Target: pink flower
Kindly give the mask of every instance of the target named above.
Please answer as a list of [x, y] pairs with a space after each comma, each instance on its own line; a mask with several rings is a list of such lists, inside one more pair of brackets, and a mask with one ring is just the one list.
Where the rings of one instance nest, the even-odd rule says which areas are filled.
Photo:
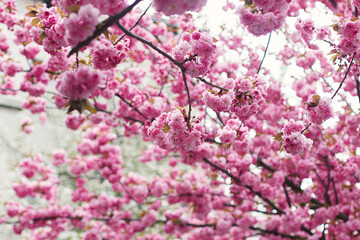
[[182, 35], [182, 41], [180, 41], [178, 45], [173, 48], [172, 52], [175, 59], [180, 62], [185, 61], [184, 66], [188, 74], [194, 77], [200, 76], [205, 74], [210, 66], [215, 55], [216, 51], [216, 46], [212, 38], [207, 33], [203, 32], [193, 32], [191, 35], [187, 32]]
[[121, 61], [127, 57], [127, 53], [125, 52], [129, 51], [128, 46], [127, 48], [128, 42], [124, 41], [121, 42], [116, 45], [116, 47], [108, 40], [106, 38], [102, 38], [100, 41], [96, 42], [95, 46], [91, 49], [90, 54], [92, 62], [95, 68], [100, 69], [111, 69], [116, 67]]
[[295, 121], [294, 119], [290, 119], [290, 121], [288, 123], [284, 124], [284, 126], [282, 130], [284, 136], [287, 136], [293, 134], [291, 133], [300, 132], [304, 129], [304, 122], [300, 121]]
[[306, 137], [301, 133], [304, 128], [304, 123], [301, 121], [295, 121], [292, 119], [287, 123], [285, 124], [282, 130], [282, 140], [283, 138], [282, 146], [285, 150], [288, 153], [293, 155], [300, 154], [302, 153], [310, 150], [312, 146], [313, 142], [312, 140]]
[[[315, 105], [314, 107], [310, 105], [307, 110], [308, 110], [308, 115], [311, 122], [317, 124], [321, 124], [325, 121], [335, 116], [334, 111], [331, 105], [332, 100], [330, 98], [326, 97], [319, 99], [316, 107]], [[313, 100], [315, 99], [311, 98], [312, 101], [315, 101]], [[310, 104], [312, 103], [310, 102], [309, 102]]]
[[216, 225], [216, 231], [217, 235], [225, 235], [229, 231], [232, 226], [232, 222], [231, 219], [228, 219], [222, 218], [220, 219], [219, 219]]
[[352, 0], [352, 4], [358, 8], [359, 10], [360, 6], [360, 0]]
[[98, 18], [100, 14], [99, 10], [91, 4], [86, 4], [88, 5], [81, 6], [79, 12], [76, 14], [72, 12], [68, 18], [64, 20], [65, 34], [65, 40], [73, 47], [77, 45], [80, 42], [84, 40], [88, 37], [92, 35], [95, 30], [96, 26], [98, 22]]
[[76, 115], [70, 114], [66, 116], [66, 118], [65, 123], [67, 127], [73, 130], [74, 130], [78, 129], [81, 125], [86, 119], [85, 115], [80, 114]]
[[1, 64], [1, 70], [7, 75], [11, 77], [15, 76], [16, 73], [22, 70], [22, 67], [14, 62], [9, 60], [10, 61], [6, 61]]
[[256, 36], [265, 35], [268, 33], [281, 27], [285, 21], [286, 14], [286, 10], [288, 5], [286, 2], [282, 1], [280, 2], [284, 2], [279, 9], [271, 8], [275, 11], [268, 11], [258, 12], [254, 13], [249, 10], [252, 8], [248, 8], [240, 7], [237, 11], [237, 15], [238, 13], [240, 19], [240, 23], [246, 27], [249, 32]]
[[67, 71], [59, 76], [56, 86], [57, 90], [63, 95], [73, 100], [80, 100], [85, 99], [91, 96], [97, 88], [100, 82], [101, 76], [98, 72], [93, 71], [91, 67], [86, 65], [80, 65], [76, 72], [71, 71]]
[[289, 136], [284, 137], [283, 145], [282, 145], [286, 152], [293, 155], [300, 154], [302, 153], [310, 150], [312, 146], [313, 141], [311, 139], [307, 138], [299, 132], [294, 132], [296, 133], [293, 133]]
[[143, 203], [146, 198], [147, 198], [149, 191], [148, 192], [148, 187], [144, 185], [136, 185], [132, 187], [131, 188], [130, 193], [134, 199], [137, 203]]
[[157, 11], [162, 12], [166, 15], [168, 16], [176, 14], [182, 14], [186, 12], [187, 11], [197, 11], [201, 9], [207, 2], [207, 0], [181, 0], [183, 1], [175, 0], [154, 0], [154, 6]]
[[29, 134], [33, 131], [32, 120], [31, 118], [27, 117], [23, 119], [22, 126], [21, 126], [23, 131], [27, 134]]
[[30, 110], [33, 113], [40, 113], [45, 111], [45, 100], [41, 98], [37, 97], [33, 97], [31, 95], [27, 101], [23, 103], [23, 107]]
[[40, 49], [36, 43], [32, 42], [32, 43], [26, 45], [25, 48], [21, 49], [20, 52], [22, 54], [25, 56], [27, 57], [25, 58], [31, 59], [35, 59], [36, 55], [40, 52]]
[[61, 150], [57, 150], [52, 153], [53, 160], [52, 163], [54, 166], [58, 166], [64, 163], [65, 163], [66, 158], [66, 154], [64, 150], [60, 149]]

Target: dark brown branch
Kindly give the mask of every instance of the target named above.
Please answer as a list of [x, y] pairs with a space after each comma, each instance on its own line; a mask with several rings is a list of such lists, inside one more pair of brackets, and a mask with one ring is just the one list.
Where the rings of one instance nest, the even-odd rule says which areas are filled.
[[[303, 191], [300, 186], [299, 186], [293, 181], [287, 177], [285, 177], [285, 184], [289, 186], [294, 192], [303, 193]], [[268, 165], [262, 161], [262, 160], [259, 155], [257, 159], [257, 165], [264, 167], [264, 168], [273, 173], [277, 171], [277, 170]], [[315, 209], [323, 206], [325, 204], [323, 204], [318, 200], [314, 198], [311, 198], [310, 202], [315, 205], [312, 207], [315, 208]], [[253, 153], [252, 151], [251, 153]]]
[[[354, 112], [354, 111], [348, 101], [340, 94], [339, 95], [341, 98], [352, 111]], [[335, 90], [330, 84], [324, 77], [320, 76], [321, 80], [322, 78], [323, 80], [331, 90], [335, 91]], [[313, 71], [314, 71], [312, 68], [310, 69]]]
[[186, 77], [185, 73], [186, 69], [182, 64], [178, 62], [174, 59], [168, 54], [159, 48], [157, 47], [151, 42], [137, 35], [132, 33], [119, 23], [119, 21], [116, 21], [116, 24], [121, 31], [122, 31], [128, 36], [137, 40], [150, 47], [154, 50], [168, 59], [175, 65], [180, 68], [185, 87], [186, 93], [187, 93], [189, 109], [188, 112], [188, 126], [190, 126], [191, 116], [191, 109], [192, 111], [191, 105], [191, 101], [190, 92], [187, 84]]
[[182, 76], [184, 82], [185, 88], [186, 94], [187, 92], [188, 102], [188, 107], [189, 105], [188, 113], [188, 117], [187, 121], [188, 127], [190, 127], [191, 117], [191, 109], [192, 111], [191, 104], [191, 98], [190, 93], [187, 82], [185, 72], [185, 70], [181, 70]]
[[330, 197], [328, 193], [328, 189], [327, 186], [320, 176], [316, 170], [314, 170], [317, 176], [321, 183], [321, 184], [324, 188], [324, 196], [326, 204], [331, 205], [331, 202]]
[[333, 5], [336, 10], [337, 7], [337, 2], [334, 0], [329, 0], [332, 5]]
[[359, 75], [358, 73], [356, 80], [355, 78], [356, 83], [357, 97], [358, 95], [359, 102], [360, 104], [360, 86]]
[[339, 204], [337, 192], [335, 184], [333, 177], [331, 180], [333, 185], [333, 188], [335, 196], [335, 203], [338, 204]]
[[[272, 230], [263, 229], [258, 227], [250, 226], [249, 229], [260, 232], [260, 235], [269, 234], [284, 237], [282, 238], [297, 239], [302, 240], [307, 238], [296, 235], [291, 235]], [[53, 216], [51, 217], [35, 218], [30, 221], [37, 222], [52, 220], [61, 219], [78, 220], [80, 221], [84, 218], [81, 216]], [[177, 221], [173, 221], [173, 222], [174, 224], [178, 224], [182, 226], [189, 226], [195, 228], [200, 228], [209, 227], [216, 228], [216, 224], [212, 223], [204, 224], [198, 224], [187, 222]], [[141, 219], [139, 218], [124, 218], [120, 219], [128, 223], [130, 222], [137, 221], [141, 221]], [[110, 221], [111, 220], [111, 216], [108, 218], [91, 218], [91, 220], [106, 222]], [[152, 225], [147, 227], [151, 227], [157, 224], [165, 224], [169, 221], [173, 220], [165, 219], [167, 220], [158, 220]], [[2, 224], [10, 224], [15, 225], [21, 223], [18, 221], [14, 222], [6, 222]], [[311, 230], [310, 232], [306, 232], [310, 235], [312, 235]], [[234, 223], [233, 226], [238, 226], [238, 225]], [[142, 231], [146, 229], [145, 228], [140, 230]]]
[[257, 73], [257, 75], [260, 71], [265, 58], [267, 53], [271, 37], [271, 32], [270, 32], [266, 48], [265, 49], [263, 57], [261, 62], [258, 68]]
[[197, 79], [204, 83], [208, 85], [219, 89], [225, 91], [229, 91], [228, 89], [221, 87], [212, 83], [208, 81], [207, 81], [201, 77], [196, 77]]
[[[135, 24], [129, 29], [129, 31], [133, 30], [140, 22], [141, 20], [146, 14], [152, 4], [151, 2], [149, 5], [139, 18]], [[127, 35], [125, 34], [123, 34], [119, 39], [115, 41], [114, 45], [115, 45], [120, 41]]]
[[125, 99], [119, 94], [114, 94], [118, 97], [129, 106], [132, 108], [144, 118], [146, 119], [150, 119], [147, 117], [142, 113], [135, 107], [129, 102]]
[[225, 126], [225, 125], [219, 113], [217, 111], [216, 113], [217, 117], [222, 125]]
[[95, 30], [93, 34], [85, 40], [81, 42], [70, 51], [68, 55], [69, 56], [79, 51], [84, 47], [90, 44], [93, 39], [100, 35], [110, 27], [110, 26], [114, 24], [128, 13], [138, 4], [143, 0], [136, 0], [133, 4], [129, 5], [129, 6], [119, 13], [109, 17], [98, 25], [99, 27]]
[[132, 33], [129, 31], [122, 25], [117, 21], [116, 20], [116, 24], [119, 28], [121, 30], [128, 36], [137, 40], [150, 47], [154, 50], [165, 57], [165, 58], [169, 59], [172, 63], [178, 67], [183, 71], [185, 71], [186, 70], [184, 66], [180, 65], [182, 64], [178, 62], [174, 59], [168, 54], [156, 46], [151, 42], [137, 35]]
[[301, 230], [305, 232], [310, 235], [313, 235], [312, 231], [310, 231], [312, 230], [308, 228], [303, 225], [301, 226]]
[[249, 227], [250, 229], [255, 231], [259, 231], [264, 234], [269, 234], [277, 236], [280, 236], [284, 238], [293, 239], [297, 239], [304, 240], [308, 238], [304, 237], [303, 237], [295, 235], [291, 235], [277, 232], [278, 231], [273, 230], [269, 230], [263, 229], [256, 227], [250, 226], [252, 227]]
[[[277, 211], [278, 214], [285, 214], [285, 212], [278, 207], [272, 202], [268, 199], [262, 196], [262, 195], [260, 192], [254, 191], [252, 187], [248, 185], [242, 185], [246, 188], [251, 192], [260, 198], [270, 206]], [[202, 160], [211, 166], [227, 175], [229, 177], [236, 182], [240, 184], [242, 184], [241, 183], [240, 179], [236, 177], [227, 171], [223, 169], [215, 164], [211, 162], [205, 158]]]
[[286, 196], [287, 203], [289, 207], [290, 209], [291, 207], [291, 202], [288, 192], [286, 188], [286, 186], [287, 185], [283, 184], [283, 188]]
[[312, 124], [313, 123], [309, 123], [301, 132], [302, 135]]
[[358, 9], [355, 5], [355, 15], [354, 13], [355, 17], [358, 17]]
[[341, 88], [345, 80], [346, 79], [351, 67], [353, 63], [353, 61], [356, 55], [356, 51], [353, 55], [348, 68], [343, 79], [342, 80], [338, 88], [332, 97], [332, 99], [333, 99]]

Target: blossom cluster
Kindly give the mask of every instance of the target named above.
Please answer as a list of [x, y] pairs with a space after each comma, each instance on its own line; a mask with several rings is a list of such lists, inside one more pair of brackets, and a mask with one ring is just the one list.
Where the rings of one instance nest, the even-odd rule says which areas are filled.
[[68, 44], [73, 47], [77, 45], [80, 42], [84, 40], [88, 37], [92, 35], [95, 30], [98, 19], [100, 15], [100, 11], [91, 4], [86, 4], [88, 5], [81, 6], [78, 13], [71, 13], [69, 18], [64, 19], [65, 36], [64, 37]]
[[299, 32], [301, 37], [305, 42], [310, 49], [317, 50], [319, 47], [317, 45], [309, 43], [312, 39], [315, 32], [315, 27], [313, 22], [312, 19], [308, 19], [304, 21], [303, 22], [300, 18], [296, 20], [298, 21], [297, 22], [295, 26], [296, 28]]
[[[44, 50], [50, 54], [56, 54], [56, 51], [61, 49], [61, 48], [66, 46], [66, 42], [64, 38], [65, 32], [64, 21], [61, 16], [56, 7], [47, 8], [45, 7], [43, 8], [34, 9], [29, 13], [35, 14], [36, 18], [32, 19], [32, 26], [30, 30], [30, 34], [37, 43], [44, 46]], [[22, 32], [22, 36], [26, 36], [26, 34]], [[27, 39], [22, 39], [23, 43]]]
[[237, 10], [237, 14], [239, 15], [240, 23], [246, 27], [248, 31], [256, 36], [264, 35], [273, 31], [280, 28], [284, 24], [287, 12], [287, 10], [290, 0], [273, 0], [269, 1], [259, 0], [253, 0], [254, 7], [244, 6], [239, 6]]
[[333, 100], [327, 97], [320, 98], [320, 96], [316, 95], [311, 96], [313, 97], [309, 97], [307, 112], [308, 112], [308, 116], [310, 120], [310, 122], [317, 124], [321, 124], [325, 121], [335, 116], [334, 111], [331, 104], [332, 101]]
[[127, 52], [129, 51], [128, 47], [129, 43], [127, 40], [125, 40], [119, 43], [115, 46], [107, 39], [103, 38], [101, 39], [95, 43], [95, 45], [90, 51], [91, 60], [95, 68], [103, 70], [111, 69], [116, 67], [121, 61], [127, 57]]
[[90, 4], [97, 8], [101, 14], [112, 15], [121, 12], [127, 5], [126, 1], [122, 0], [105, 0], [107, 1], [99, 0], [78, 0], [74, 1], [72, 0], [69, 0], [65, 1], [59, 1], [58, 4], [61, 9], [66, 13], [72, 12], [71, 11], [74, 6], [82, 6]]
[[336, 30], [341, 34], [339, 40], [338, 48], [344, 53], [350, 55], [358, 51], [360, 45], [358, 40], [359, 36], [360, 26], [360, 22], [357, 20], [354, 21], [350, 20], [351, 21], [341, 22], [339, 24], [335, 25]]
[[27, 92], [32, 96], [38, 97], [43, 95], [46, 91], [46, 87], [47, 85], [50, 81], [49, 75], [45, 72], [47, 67], [46, 64], [42, 64], [33, 67], [30, 72], [25, 73], [25, 77], [20, 86], [20, 90], [24, 92]]
[[183, 65], [186, 69], [186, 73], [194, 77], [200, 76], [205, 74], [210, 66], [213, 60], [214, 56], [216, 52], [216, 46], [214, 43], [214, 39], [210, 37], [210, 35], [204, 32], [195, 31], [191, 33], [184, 33], [181, 38], [181, 40], [178, 45], [174, 47], [172, 51], [175, 60], [185, 63]]
[[108, 179], [110, 183], [117, 183], [121, 177], [122, 173], [122, 162], [121, 147], [110, 144], [116, 138], [115, 134], [111, 132], [111, 128], [104, 124], [100, 124], [95, 127], [89, 128], [84, 134], [83, 139], [78, 146], [78, 152], [85, 156], [93, 154], [94, 155], [98, 155], [102, 156], [98, 158], [90, 157], [87, 158], [77, 157], [73, 159], [71, 170], [74, 174], [79, 175], [93, 169], [97, 169], [101, 174], [104, 178]]
[[239, 154], [245, 154], [248, 152], [249, 138], [248, 127], [244, 127], [239, 120], [235, 119], [230, 119], [223, 128], [218, 130], [218, 134], [219, 138], [228, 150], [230, 148], [235, 151]]
[[301, 121], [296, 121], [292, 119], [288, 122], [288, 123], [284, 124], [282, 131], [282, 146], [287, 153], [294, 155], [303, 153], [310, 150], [312, 146], [313, 142], [312, 140], [306, 137], [302, 134], [303, 129], [305, 129], [304, 123]]
[[185, 0], [181, 1], [175, 0], [154, 0], [154, 8], [158, 11], [163, 13], [168, 16], [176, 14], [182, 14], [186, 12], [187, 11], [197, 11], [201, 9], [202, 7], [206, 5], [207, 1], [208, 0]]
[[76, 101], [85, 99], [91, 96], [98, 87], [101, 79], [101, 74], [93, 70], [90, 66], [84, 65], [80, 65], [76, 71], [67, 71], [61, 74], [58, 79], [56, 85], [57, 90], [64, 96]]
[[189, 124], [186, 119], [185, 110], [181, 110], [183, 111], [177, 110], [167, 113], [162, 113], [151, 125], [148, 130], [148, 134], [151, 138], [155, 140], [156, 144], [162, 148], [171, 150], [178, 149], [189, 151], [194, 149], [199, 146], [201, 142], [205, 140], [205, 133], [203, 125], [201, 125], [199, 120], [193, 121]]
[[252, 115], [258, 112], [260, 105], [264, 103], [266, 95], [267, 88], [266, 83], [264, 79], [258, 75], [253, 76], [255, 77], [246, 77], [240, 78], [235, 81], [235, 86], [234, 90], [235, 94], [235, 98], [231, 104], [230, 111], [234, 113], [238, 116], [241, 121], [248, 119]]
[[[18, 197], [23, 198], [27, 196], [31, 196], [34, 197], [38, 194], [45, 197], [48, 200], [54, 200], [57, 198], [58, 190], [57, 184], [59, 180], [52, 170], [48, 167], [42, 162], [42, 156], [37, 156], [32, 158], [26, 158], [21, 161], [19, 165], [23, 170], [22, 175], [28, 179], [13, 184], [13, 188], [16, 193]], [[40, 175], [40, 178], [35, 178], [36, 173]], [[30, 182], [29, 179], [33, 178]]]
[[255, 77], [249, 77], [237, 78], [236, 80], [228, 79], [221, 84], [227, 90], [221, 89], [218, 93], [212, 90], [208, 90], [202, 93], [202, 99], [206, 106], [211, 108], [217, 112], [230, 112], [234, 113], [238, 116], [241, 121], [248, 119], [252, 115], [258, 112], [259, 106], [265, 102], [266, 93], [267, 89], [266, 83], [264, 79], [258, 75], [253, 76]]

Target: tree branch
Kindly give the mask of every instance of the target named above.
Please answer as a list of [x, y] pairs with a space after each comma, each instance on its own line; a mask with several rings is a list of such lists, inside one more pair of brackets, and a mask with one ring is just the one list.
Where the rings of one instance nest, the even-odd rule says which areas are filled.
[[187, 92], [188, 102], [189, 109], [188, 112], [188, 117], [187, 121], [188, 127], [190, 127], [191, 117], [191, 109], [192, 111], [191, 104], [191, 98], [189, 89], [187, 83], [185, 72], [185, 70], [181, 70], [182, 76], [184, 82], [185, 88], [186, 94]]
[[357, 97], [358, 95], [359, 104], [360, 102], [360, 87], [359, 74], [357, 74], [357, 78], [355, 79], [356, 83]]
[[[140, 22], [141, 20], [146, 14], [152, 4], [151, 2], [149, 5], [139, 18], [135, 24], [129, 29], [129, 31], [133, 30]], [[119, 39], [115, 41], [114, 45], [115, 45], [120, 41], [127, 35], [125, 34], [123, 34]]]
[[147, 117], [142, 113], [135, 107], [129, 102], [125, 99], [119, 94], [114, 94], [118, 97], [129, 106], [132, 108], [144, 118], [148, 120], [149, 118]]
[[286, 196], [288, 206], [289, 206], [290, 209], [291, 207], [291, 202], [288, 192], [286, 188], [286, 186], [287, 185], [283, 184], [283, 188]]
[[162, 55], [166, 58], [170, 60], [172, 63], [178, 67], [183, 71], [185, 71], [186, 70], [184, 66], [180, 65], [182, 64], [178, 62], [174, 59], [168, 54], [156, 46], [151, 42], [137, 35], [132, 33], [129, 31], [122, 25], [117, 21], [116, 20], [116, 24], [119, 28], [121, 30], [128, 36], [137, 40], [150, 47], [157, 52]]
[[356, 51], [353, 55], [348, 68], [343, 79], [340, 84], [338, 88], [332, 97], [332, 99], [333, 99], [341, 88], [345, 80], [346, 79], [351, 67], [353, 63], [353, 61], [356, 55]]
[[271, 32], [270, 32], [266, 48], [265, 49], [263, 57], [261, 62], [258, 68], [257, 73], [257, 75], [260, 71], [263, 63], [266, 56], [270, 41], [271, 37]]
[[228, 89], [221, 87], [212, 83], [208, 81], [207, 81], [201, 77], [196, 77], [197, 79], [204, 83], [208, 85], [219, 89], [225, 91], [229, 91]]
[[93, 39], [100, 35], [112, 25], [114, 24], [132, 10], [136, 5], [142, 1], [143, 0], [136, 0], [133, 4], [129, 5], [129, 6], [119, 13], [109, 17], [98, 25], [99, 26], [90, 37], [81, 42], [76, 46], [69, 52], [68, 56], [70, 56], [75, 53], [77, 53], [81, 49], [86, 46], [90, 44]]
[[[260, 198], [267, 203], [274, 209], [276, 210], [278, 214], [282, 215], [286, 213], [278, 207], [272, 202], [268, 199], [262, 196], [262, 195], [260, 192], [254, 191], [252, 187], [248, 185], [242, 185], [246, 188], [251, 192]], [[211, 166], [227, 175], [229, 177], [236, 182], [240, 184], [242, 184], [241, 183], [240, 179], [236, 177], [227, 171], [223, 169], [215, 164], [211, 162], [205, 158], [202, 160]]]

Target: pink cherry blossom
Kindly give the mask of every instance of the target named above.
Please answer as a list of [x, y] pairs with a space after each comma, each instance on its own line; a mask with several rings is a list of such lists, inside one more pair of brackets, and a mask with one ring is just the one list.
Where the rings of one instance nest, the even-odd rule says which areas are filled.
[[63, 95], [73, 100], [80, 100], [85, 99], [91, 96], [95, 91], [97, 89], [101, 79], [101, 75], [97, 72], [92, 70], [89, 66], [84, 65], [80, 65], [79, 69], [75, 71], [67, 71], [60, 75], [57, 81], [56, 87], [59, 92]]

